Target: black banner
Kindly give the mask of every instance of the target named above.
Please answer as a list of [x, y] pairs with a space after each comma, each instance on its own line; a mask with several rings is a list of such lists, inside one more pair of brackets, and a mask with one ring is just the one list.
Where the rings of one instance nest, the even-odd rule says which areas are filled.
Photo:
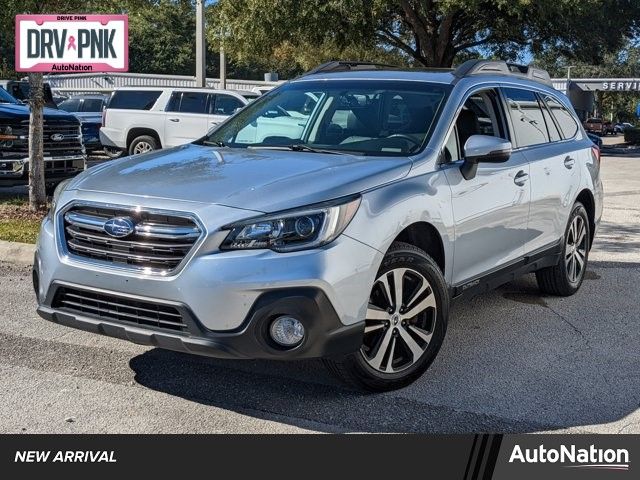
[[234, 478], [265, 477], [299, 478], [324, 476], [332, 480], [352, 475], [356, 478], [402, 478], [412, 475], [420, 478], [477, 480], [506, 479], [639, 478], [633, 463], [635, 453], [640, 451], [640, 435], [477, 435], [440, 436], [418, 435], [282, 435], [278, 436], [248, 435], [1, 435], [0, 440], [0, 470], [6, 478], [32, 478], [36, 475], [64, 475], [65, 479], [84, 478], [88, 475], [130, 475], [137, 472], [160, 477], [197, 475], [230, 476]]

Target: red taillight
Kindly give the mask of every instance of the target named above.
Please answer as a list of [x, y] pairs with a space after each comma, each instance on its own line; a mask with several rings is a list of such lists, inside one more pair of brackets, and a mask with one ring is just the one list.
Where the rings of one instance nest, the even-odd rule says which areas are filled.
[[601, 160], [601, 154], [600, 149], [598, 146], [594, 145], [591, 148], [591, 153], [597, 168], [599, 171]]

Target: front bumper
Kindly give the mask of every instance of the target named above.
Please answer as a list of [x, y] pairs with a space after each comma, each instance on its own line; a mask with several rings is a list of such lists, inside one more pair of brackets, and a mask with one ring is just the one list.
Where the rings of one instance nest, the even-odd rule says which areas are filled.
[[[130, 341], [134, 343], [219, 358], [254, 359], [294, 359], [336, 356], [351, 353], [360, 347], [364, 330], [364, 321], [346, 326], [342, 324], [324, 293], [314, 288], [299, 288], [273, 291], [262, 295], [255, 303], [239, 329], [231, 332], [214, 332], [203, 327], [186, 305], [177, 305], [188, 327], [187, 331], [178, 333], [110, 320], [63, 309], [56, 309], [42, 305], [36, 310], [42, 318], [65, 326]], [[270, 340], [267, 334], [269, 325], [273, 319], [282, 314], [294, 315], [301, 320], [305, 327], [306, 335], [302, 343], [293, 349], [283, 349]], [[46, 303], [50, 304], [61, 284], [54, 284]]]
[[[81, 261], [65, 255], [56, 244], [53, 221], [47, 217], [42, 224], [34, 267], [37, 273], [38, 313], [46, 319], [69, 326], [159, 347], [220, 357], [247, 358], [297, 358], [329, 356], [355, 351], [361, 343], [369, 291], [382, 258], [381, 253], [345, 235], [324, 248], [283, 254], [265, 250], [220, 252], [209, 242], [221, 233], [214, 231], [174, 276], [155, 276], [107, 268]], [[147, 299], [156, 303], [178, 305], [188, 323], [186, 332], [173, 332], [128, 322], [103, 318], [84, 312], [71, 311], [53, 304], [54, 295], [59, 285], [71, 285], [116, 296], [132, 296]], [[303, 323], [308, 334], [303, 344], [288, 352], [269, 343], [266, 329], [276, 315], [296, 315]], [[220, 221], [238, 213], [229, 207], [207, 206], [205, 211], [199, 212], [206, 224], [208, 218], [216, 218]]]
[[[54, 157], [44, 157], [45, 182], [50, 183], [55, 183], [64, 179], [72, 177], [85, 170], [86, 164], [86, 157], [83, 155], [70, 155], [72, 156]], [[22, 159], [0, 159], [0, 186], [12, 186], [28, 184], [29, 166], [29, 157]]]

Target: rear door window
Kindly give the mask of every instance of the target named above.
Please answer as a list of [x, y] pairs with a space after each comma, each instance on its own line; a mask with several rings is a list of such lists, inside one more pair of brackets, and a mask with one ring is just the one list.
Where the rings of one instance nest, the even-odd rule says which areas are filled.
[[560, 102], [550, 95], [545, 95], [544, 100], [554, 118], [555, 118], [562, 134], [565, 139], [573, 138], [576, 134], [578, 130], [578, 126], [573, 116]]
[[109, 108], [114, 109], [148, 110], [152, 108], [159, 97], [162, 91], [134, 90], [121, 90], [114, 93], [109, 103]]
[[526, 147], [545, 143], [549, 142], [549, 137], [541, 108], [535, 93], [527, 90], [512, 88], [503, 88], [508, 111], [511, 118], [515, 136], [518, 147]]

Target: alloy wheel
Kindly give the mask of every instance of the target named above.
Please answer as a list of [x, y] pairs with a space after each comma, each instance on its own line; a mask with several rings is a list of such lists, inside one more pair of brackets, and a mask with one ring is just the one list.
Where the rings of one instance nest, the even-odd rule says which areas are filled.
[[415, 364], [425, 352], [433, 336], [437, 314], [436, 298], [429, 282], [422, 274], [412, 268], [396, 268], [383, 274], [375, 281], [371, 294], [366, 316], [364, 340], [360, 352], [370, 367], [382, 373], [395, 373], [405, 370]]
[[573, 220], [568, 230], [565, 251], [565, 263], [569, 281], [576, 284], [580, 279], [584, 271], [588, 246], [587, 244], [588, 240], [586, 235], [587, 229], [584, 220], [581, 216], [577, 215]]
[[148, 142], [140, 141], [135, 146], [133, 150], [134, 155], [135, 154], [139, 154], [151, 151], [153, 150], [153, 147]]

